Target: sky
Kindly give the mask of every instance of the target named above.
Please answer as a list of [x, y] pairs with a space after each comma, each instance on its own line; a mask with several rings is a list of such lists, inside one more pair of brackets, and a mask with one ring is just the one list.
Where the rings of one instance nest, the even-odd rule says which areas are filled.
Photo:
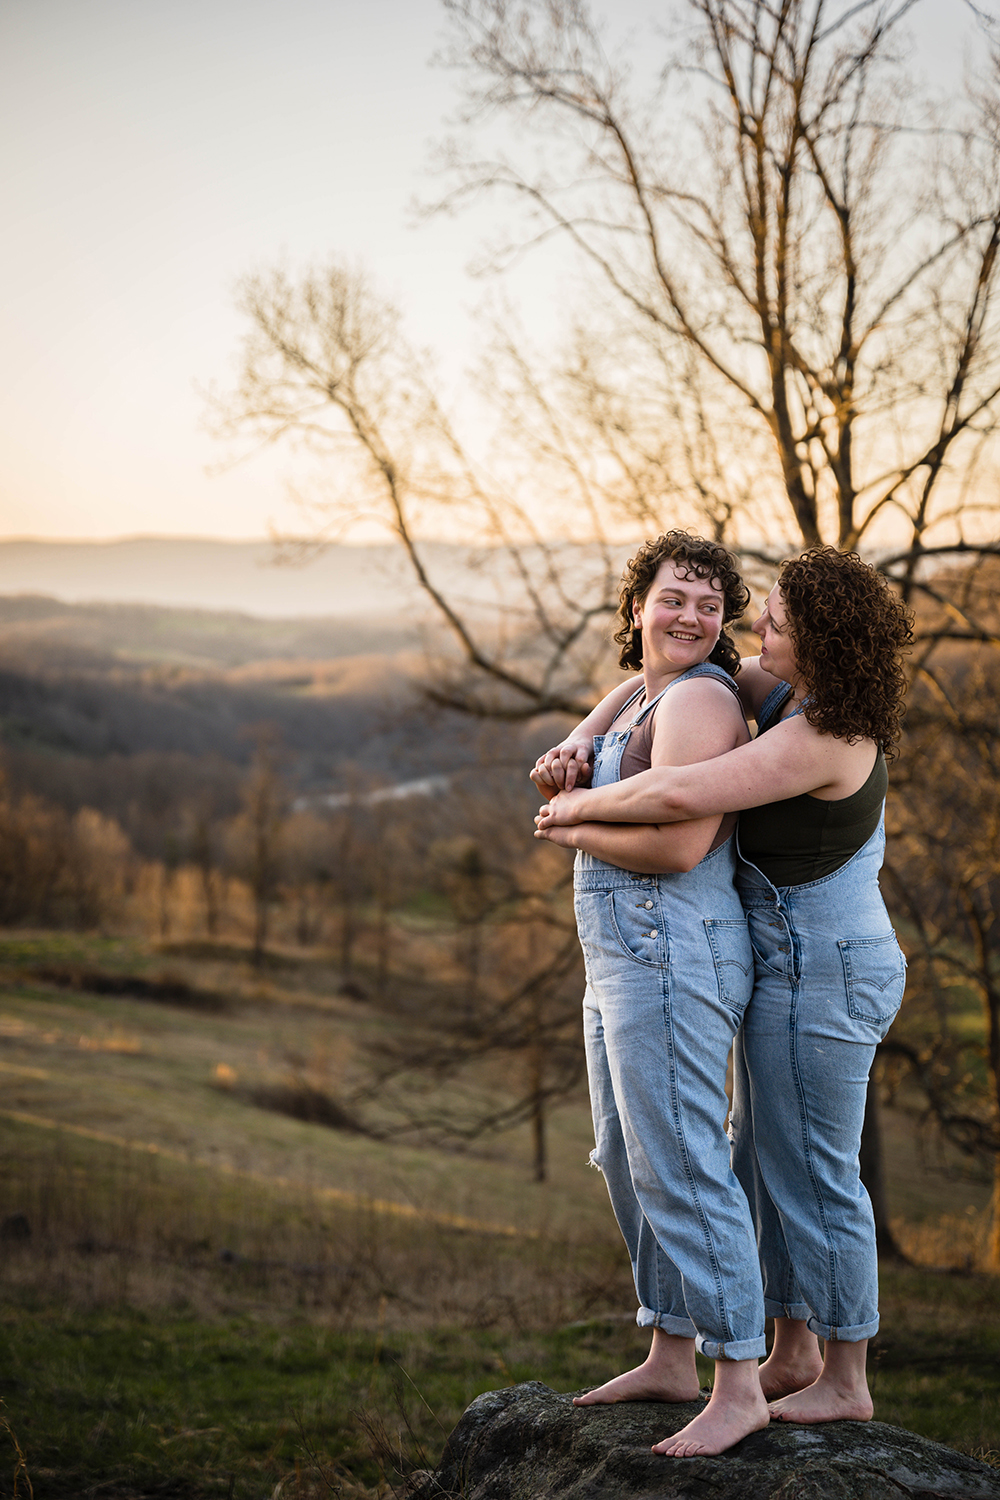
[[[367, 269], [376, 285], [404, 306], [410, 338], [439, 351], [446, 387], [457, 389], [477, 344], [472, 314], [485, 289], [465, 269], [497, 219], [487, 204], [469, 216], [416, 222], [414, 197], [432, 198], [441, 185], [428, 170], [432, 143], [445, 135], [457, 105], [457, 79], [430, 61], [445, 36], [441, 0], [94, 0], [0, 0], [0, 173], [4, 226], [0, 241], [0, 536], [74, 539], [158, 535], [255, 539], [299, 524], [286, 492], [295, 475], [291, 460], [273, 452], [233, 466], [205, 425], [205, 387], [225, 388], [234, 377], [242, 325], [234, 307], [235, 284], [244, 273], [281, 262], [293, 270], [335, 255]], [[925, 0], [915, 13], [919, 64], [944, 88], [955, 78], [968, 35], [965, 0]], [[537, 341], [557, 333], [559, 296], [551, 259], [528, 257], [508, 285]], [[614, 0], [614, 32], [644, 32], [671, 11], [663, 0]]]

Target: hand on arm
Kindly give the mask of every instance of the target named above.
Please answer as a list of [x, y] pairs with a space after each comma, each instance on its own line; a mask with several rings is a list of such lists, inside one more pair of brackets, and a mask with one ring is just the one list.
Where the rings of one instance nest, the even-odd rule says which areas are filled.
[[590, 779], [592, 764], [594, 735], [607, 732], [622, 706], [635, 691], [638, 680], [631, 678], [611, 691], [562, 742], [539, 757], [529, 775], [540, 792], [548, 799], [563, 790], [568, 791]]
[[[631, 827], [627, 824], [589, 820], [585, 807], [593, 792], [561, 793], [536, 819], [537, 835], [567, 847], [582, 849], [613, 865], [644, 873], [667, 873], [691, 870], [713, 846], [720, 827], [721, 813], [685, 822]], [[670, 766], [723, 753], [746, 738], [747, 732], [740, 711], [728, 690], [718, 684], [702, 681], [677, 686], [659, 705], [653, 727], [652, 760], [655, 766]]]
[[692, 764], [654, 767], [628, 780], [592, 790], [576, 790], [569, 796], [562, 794], [539, 813], [539, 830], [551, 823], [565, 827], [587, 821], [671, 823], [763, 805], [807, 793], [835, 798], [845, 796], [857, 789], [859, 764], [869, 758], [873, 748], [867, 740], [850, 747], [845, 740], [818, 731], [799, 715], [773, 727], [765, 736], [723, 754]]

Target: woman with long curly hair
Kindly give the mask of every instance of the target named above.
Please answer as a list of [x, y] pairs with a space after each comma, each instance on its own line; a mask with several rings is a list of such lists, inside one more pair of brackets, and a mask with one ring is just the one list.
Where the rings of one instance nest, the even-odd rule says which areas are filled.
[[[695, 1348], [717, 1361], [711, 1408], [728, 1446], [767, 1424], [769, 1414], [757, 1380], [758, 1360], [765, 1351], [763, 1294], [749, 1204], [732, 1168], [725, 1126], [727, 1061], [752, 989], [753, 957], [745, 918], [735, 886], [735, 815], [718, 813], [661, 828], [591, 822], [576, 839], [575, 906], [586, 971], [584, 1025], [596, 1144], [590, 1160], [601, 1170], [630, 1256], [639, 1304], [638, 1324], [651, 1329], [651, 1348], [644, 1364], [577, 1398], [578, 1405], [630, 1400], [696, 1401], [699, 1393]], [[740, 656], [725, 627], [743, 614], [749, 597], [730, 554], [718, 545], [674, 530], [645, 545], [625, 569], [619, 615], [620, 665], [640, 672], [606, 699], [569, 739], [540, 760], [559, 763], [561, 782], [574, 775], [594, 750], [593, 785], [611, 788], [652, 767], [677, 767], [727, 752], [749, 740], [735, 681]], [[592, 740], [597, 721], [606, 733]]]
[[[865, 1373], [867, 1342], [878, 1328], [876, 1248], [873, 1213], [857, 1167], [870, 1066], [901, 1001], [906, 967], [877, 884], [884, 848], [883, 813], [888, 761], [898, 740], [905, 684], [901, 658], [911, 639], [909, 615], [884, 578], [857, 556], [822, 546], [784, 564], [754, 629], [761, 639], [760, 657], [745, 663], [740, 679], [744, 705], [759, 725], [755, 741], [698, 764], [654, 768], [615, 786], [562, 790], [538, 813], [537, 836], [579, 848], [589, 828], [608, 821], [662, 826], [739, 811], [739, 887], [756, 959], [754, 991], [736, 1047], [732, 1119], [733, 1163], [754, 1212], [767, 1313], [775, 1318], [775, 1342], [758, 1375], [773, 1418], [787, 1421], [868, 1420], [874, 1413]], [[669, 1450], [681, 1456], [721, 1452], [727, 1444], [708, 1410], [685, 1429], [686, 1442]], [[563, 762], [554, 756], [534, 773], [546, 796], [569, 781]]]

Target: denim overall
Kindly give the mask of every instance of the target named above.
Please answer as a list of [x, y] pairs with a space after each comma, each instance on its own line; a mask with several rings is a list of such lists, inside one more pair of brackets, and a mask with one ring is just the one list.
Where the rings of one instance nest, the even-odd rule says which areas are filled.
[[868, 841], [834, 874], [804, 884], [776, 887], [757, 867], [741, 857], [736, 881], [747, 916], [755, 960], [753, 1000], [734, 1050], [733, 1163], [755, 1216], [767, 1314], [806, 1320], [812, 1331], [825, 1339], [859, 1342], [878, 1331], [878, 1291], [874, 1220], [868, 1194], [860, 1180], [858, 1157], [869, 1075], [877, 1043], [883, 1038], [901, 1003], [906, 969], [877, 881], [885, 844], [883, 819]]
[[[730, 1164], [725, 1083], [728, 1055], [752, 991], [753, 961], [744, 914], [734, 885], [735, 849], [732, 838], [710, 853], [689, 873], [653, 875], [628, 872], [580, 851], [575, 868], [576, 915], [586, 971], [584, 1026], [596, 1144], [590, 1161], [601, 1170], [630, 1256], [639, 1303], [638, 1324], [696, 1340], [698, 1349], [710, 1358], [749, 1359], [765, 1354], [762, 1290], [749, 1205]], [[592, 786], [616, 782], [628, 735], [654, 708], [661, 694], [625, 729], [596, 738]], [[705, 662], [667, 686], [704, 674], [733, 681], [719, 668]]]

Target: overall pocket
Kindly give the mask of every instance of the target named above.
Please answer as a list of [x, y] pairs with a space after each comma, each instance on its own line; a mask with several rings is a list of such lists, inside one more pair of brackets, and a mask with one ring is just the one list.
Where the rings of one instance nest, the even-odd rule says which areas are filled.
[[729, 919], [704, 919], [706, 934], [712, 954], [721, 1001], [738, 1015], [743, 1015], [751, 998], [754, 976], [754, 956], [750, 941], [746, 917]]
[[660, 967], [667, 962], [668, 946], [662, 911], [659, 901], [653, 900], [648, 893], [650, 887], [638, 887], [634, 890], [616, 889], [608, 895], [608, 915], [610, 928], [619, 947], [632, 961], [651, 967]]
[[904, 991], [906, 963], [894, 934], [889, 934], [881, 937], [840, 940], [838, 944], [843, 965], [849, 1014], [854, 1019], [876, 1027], [884, 1034], [899, 1008]]

